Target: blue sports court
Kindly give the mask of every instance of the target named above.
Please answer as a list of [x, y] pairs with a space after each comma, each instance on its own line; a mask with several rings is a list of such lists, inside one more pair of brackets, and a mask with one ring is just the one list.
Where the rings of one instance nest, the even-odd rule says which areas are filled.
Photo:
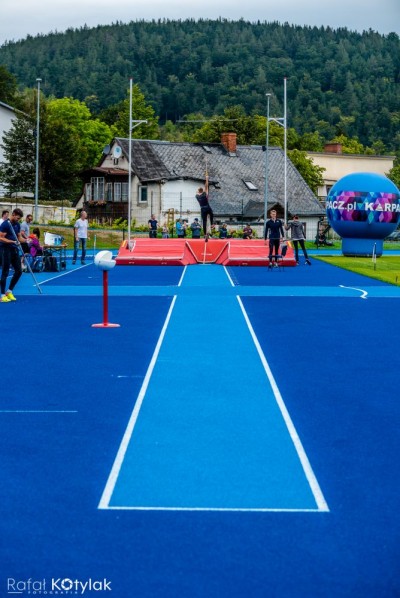
[[399, 594], [398, 558], [399, 420], [397, 342], [400, 326], [396, 308], [400, 297], [400, 289], [314, 260], [312, 266], [280, 269], [204, 265], [115, 267], [109, 274], [109, 319], [121, 328], [91, 328], [102, 319], [102, 273], [92, 264], [56, 273], [37, 273], [43, 294], [39, 294], [30, 275], [24, 275], [15, 290], [17, 301], [2, 306], [2, 393], [0, 421], [2, 523], [0, 595], [80, 595], [108, 595], [123, 598], [186, 598], [344, 596], [395, 596]]

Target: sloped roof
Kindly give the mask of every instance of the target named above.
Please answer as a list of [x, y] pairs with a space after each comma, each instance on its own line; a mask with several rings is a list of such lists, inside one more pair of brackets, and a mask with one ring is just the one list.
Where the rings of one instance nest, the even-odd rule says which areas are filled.
[[[265, 153], [262, 146], [248, 146], [238, 145], [235, 155], [229, 154], [222, 144], [206, 144], [133, 139], [131, 159], [133, 171], [141, 182], [181, 179], [189, 179], [197, 182], [204, 182], [206, 167], [208, 171], [210, 184], [209, 194], [215, 215], [235, 214], [256, 217], [262, 217], [264, 210], [265, 169]], [[288, 158], [287, 163], [287, 206], [290, 213], [298, 213], [302, 215], [322, 215], [324, 211], [311, 190]], [[278, 147], [269, 147], [268, 160], [268, 206], [277, 205], [284, 207], [284, 151]], [[115, 139], [128, 159], [129, 143], [128, 139]], [[257, 189], [252, 190], [247, 187], [244, 181], [250, 181]]]

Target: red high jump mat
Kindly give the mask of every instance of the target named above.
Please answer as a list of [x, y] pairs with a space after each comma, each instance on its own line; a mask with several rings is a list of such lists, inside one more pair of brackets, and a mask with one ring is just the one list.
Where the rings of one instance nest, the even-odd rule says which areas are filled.
[[[212, 264], [250, 266], [268, 266], [269, 246], [262, 240], [222, 239], [210, 239], [206, 241], [202, 239], [163, 239], [137, 238], [131, 239], [129, 248], [127, 240], [123, 242], [116, 258], [117, 265], [169, 265]], [[286, 255], [279, 260], [279, 265], [286, 266], [295, 266], [294, 253], [292, 247], [288, 246]]]

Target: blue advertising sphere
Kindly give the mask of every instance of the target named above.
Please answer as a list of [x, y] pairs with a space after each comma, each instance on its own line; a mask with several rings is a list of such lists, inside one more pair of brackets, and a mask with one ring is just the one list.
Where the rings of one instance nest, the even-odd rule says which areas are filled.
[[342, 251], [344, 255], [368, 256], [374, 253], [378, 256], [382, 254], [383, 244], [383, 239], [396, 229], [400, 221], [400, 191], [391, 180], [382, 175], [371, 173], [356, 173], [342, 177], [331, 189], [327, 198], [326, 209], [328, 221], [331, 226], [342, 238]]

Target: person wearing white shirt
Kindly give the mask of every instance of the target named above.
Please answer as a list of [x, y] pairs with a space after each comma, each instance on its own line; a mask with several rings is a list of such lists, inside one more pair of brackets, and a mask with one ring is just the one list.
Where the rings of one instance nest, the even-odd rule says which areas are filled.
[[88, 228], [87, 213], [82, 209], [80, 217], [75, 223], [74, 228], [74, 245], [73, 264], [77, 263], [76, 262], [79, 248], [81, 245], [81, 261], [82, 265], [85, 265], [86, 250], [87, 240], [90, 238], [88, 234]]

